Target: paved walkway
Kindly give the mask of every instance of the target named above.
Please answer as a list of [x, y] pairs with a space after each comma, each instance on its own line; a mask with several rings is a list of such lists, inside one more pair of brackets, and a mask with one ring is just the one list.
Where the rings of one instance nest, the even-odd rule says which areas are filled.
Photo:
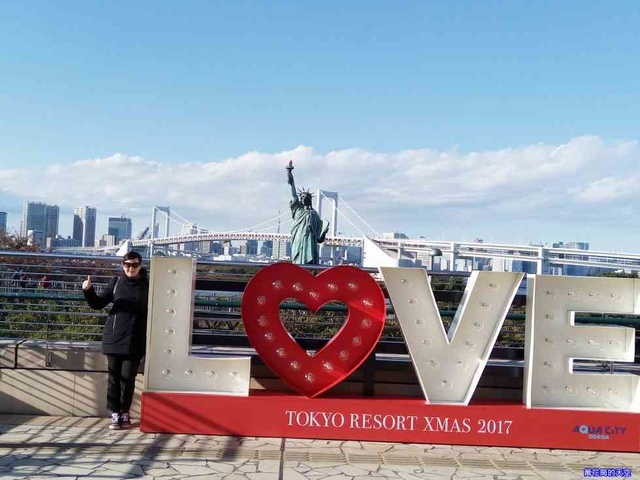
[[0, 479], [43, 479], [63, 478], [67, 480], [84, 478], [103, 479], [137, 478], [166, 480], [188, 478], [242, 480], [362, 480], [376, 478], [388, 478], [402, 480], [435, 479], [485, 479], [500, 480], [533, 479], [563, 480], [585, 478], [583, 469], [597, 467], [624, 468], [633, 473], [632, 478], [640, 478], [640, 454], [555, 450], [382, 443], [367, 442], [189, 435], [143, 434], [134, 426], [131, 430], [113, 431], [107, 430], [107, 420], [92, 418], [12, 416], [0, 415]]

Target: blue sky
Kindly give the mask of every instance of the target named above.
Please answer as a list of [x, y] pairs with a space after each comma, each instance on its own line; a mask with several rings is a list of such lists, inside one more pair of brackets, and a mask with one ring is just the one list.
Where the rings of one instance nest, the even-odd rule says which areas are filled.
[[[69, 195], [69, 181], [77, 191], [88, 174], [110, 183], [112, 170], [99, 170], [110, 161], [99, 162], [87, 171], [75, 168], [77, 162], [118, 157], [117, 168], [137, 172], [135, 158], [160, 166], [144, 183], [151, 183], [169, 169], [174, 177], [186, 169], [228, 163], [237, 174], [226, 179], [229, 192], [218, 190], [235, 204], [244, 204], [233, 195], [261, 179], [244, 160], [254, 151], [275, 171], [299, 145], [312, 150], [297, 171], [306, 187], [339, 190], [355, 209], [381, 230], [404, 230], [427, 236], [491, 237], [495, 241], [591, 240], [603, 249], [618, 248], [640, 252], [633, 230], [621, 231], [619, 238], [607, 238], [619, 226], [605, 212], [625, 212], [624, 223], [639, 221], [627, 205], [634, 194], [590, 208], [575, 211], [575, 225], [556, 212], [577, 191], [592, 191], [598, 180], [611, 177], [613, 182], [632, 178], [640, 156], [637, 145], [640, 129], [640, 12], [637, 1], [495, 2], [161, 2], [56, 2], [30, 1], [1, 6], [0, 14], [3, 45], [0, 51], [0, 208], [8, 211], [15, 226], [17, 205], [26, 199], [56, 203], [69, 212], [76, 202], [97, 206], [105, 215], [147, 208], [163, 198], [137, 198], [132, 206], [102, 191], [102, 199]], [[428, 167], [440, 155], [457, 157], [457, 168], [474, 170], [476, 157], [503, 158], [510, 151], [507, 163], [520, 165], [521, 155], [539, 145], [560, 148], [585, 138], [596, 138], [603, 157], [583, 157], [579, 167], [566, 168], [552, 206], [536, 204], [541, 213], [496, 211], [489, 223], [472, 220], [497, 203], [503, 183], [480, 198], [469, 194], [478, 187], [459, 183], [454, 188], [470, 191], [462, 212], [459, 201], [427, 201], [438, 225], [417, 226], [421, 210], [412, 211], [403, 203], [369, 210], [373, 200], [362, 195], [367, 185], [338, 184], [310, 166], [339, 169], [327, 159], [336, 151], [345, 164], [358, 163], [347, 153], [356, 151], [383, 156], [400, 172], [406, 170], [402, 152], [432, 152], [412, 161]], [[182, 214], [209, 228], [234, 228], [233, 220], [202, 204], [217, 202], [213, 189], [204, 197], [184, 200], [190, 190], [188, 184], [172, 197]], [[55, 164], [85, 174], [62, 183], [55, 175], [43, 176], [41, 192], [32, 193], [31, 179]], [[255, 207], [255, 218], [238, 211], [243, 228], [269, 218], [279, 204], [286, 210], [286, 189], [266, 213]], [[604, 163], [610, 168], [585, 176], [582, 184], [570, 184], [578, 169]], [[388, 174], [377, 189], [399, 189], [408, 182], [399, 174], [392, 184]], [[425, 178], [424, 191], [414, 184], [412, 194], [429, 197], [439, 190]], [[360, 170], [345, 169], [355, 176], [379, 181], [363, 163]], [[521, 186], [536, 191], [553, 181], [551, 176], [538, 181]], [[513, 236], [513, 218], [531, 224]], [[609, 154], [625, 144], [630, 151], [618, 157]], [[536, 163], [522, 162], [529, 167], [513, 174], [527, 175]], [[469, 220], [454, 229], [455, 217]], [[138, 180], [130, 189], [143, 188]], [[519, 183], [516, 176], [505, 184]]]

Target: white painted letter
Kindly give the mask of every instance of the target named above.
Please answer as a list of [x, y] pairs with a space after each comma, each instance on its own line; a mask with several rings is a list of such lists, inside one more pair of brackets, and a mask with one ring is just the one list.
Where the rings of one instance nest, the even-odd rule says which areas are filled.
[[380, 267], [385, 282], [426, 399], [429, 403], [459, 404], [467, 406], [474, 392], [522, 278], [523, 273], [472, 272], [462, 299], [448, 333], [444, 329], [437, 305], [425, 269]]
[[[528, 407], [553, 408], [577, 408], [615, 411], [640, 412], [640, 377], [633, 374], [573, 373], [573, 359], [634, 362], [635, 328], [614, 326], [595, 326], [575, 325], [575, 312], [592, 312], [630, 314], [639, 313], [640, 280], [612, 278], [566, 277], [530, 275], [528, 281], [526, 333], [524, 401]], [[608, 323], [605, 318], [599, 323]]]
[[145, 366], [145, 390], [150, 391], [175, 392], [190, 392], [248, 396], [250, 373], [250, 357], [220, 357], [190, 355], [189, 351], [192, 334], [195, 275], [195, 260], [191, 258], [170, 258], [154, 257], [151, 262], [151, 279], [149, 295], [149, 313], [147, 329], [147, 348]]

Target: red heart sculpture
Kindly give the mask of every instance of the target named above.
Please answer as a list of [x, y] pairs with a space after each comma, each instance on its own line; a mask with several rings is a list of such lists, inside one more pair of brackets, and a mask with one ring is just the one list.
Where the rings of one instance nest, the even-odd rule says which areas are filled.
[[[338, 266], [324, 271], [315, 277], [299, 266], [289, 263], [275, 263], [259, 271], [250, 281], [244, 291], [242, 299], [242, 318], [248, 338], [267, 366], [295, 390], [311, 398], [321, 394], [351, 374], [371, 353], [378, 341], [384, 328], [386, 308], [383, 292], [374, 279], [365, 271], [349, 266]], [[348, 306], [348, 315], [345, 323], [333, 338], [311, 358], [294, 340], [281, 321], [278, 308], [284, 300], [292, 298], [298, 300], [314, 312], [329, 301], [341, 301]]]

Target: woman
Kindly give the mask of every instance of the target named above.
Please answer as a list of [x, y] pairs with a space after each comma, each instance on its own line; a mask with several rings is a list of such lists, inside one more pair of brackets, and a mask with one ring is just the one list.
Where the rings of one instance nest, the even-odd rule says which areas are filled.
[[149, 284], [146, 270], [142, 268], [142, 257], [136, 252], [131, 251], [124, 256], [122, 263], [123, 274], [112, 278], [98, 295], [92, 285], [90, 275], [82, 284], [83, 293], [91, 309], [101, 309], [112, 303], [103, 331], [102, 350], [108, 360], [107, 406], [112, 413], [109, 428], [113, 430], [131, 427], [130, 410], [135, 388], [135, 378], [139, 364], [145, 353], [147, 310]]

